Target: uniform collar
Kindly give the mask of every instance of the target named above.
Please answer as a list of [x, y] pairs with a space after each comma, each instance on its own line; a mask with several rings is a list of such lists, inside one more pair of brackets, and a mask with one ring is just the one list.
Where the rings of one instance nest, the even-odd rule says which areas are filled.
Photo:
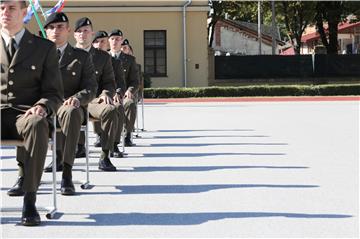
[[6, 46], [8, 46], [11, 38], [14, 38], [17, 46], [19, 46], [21, 40], [24, 35], [25, 31], [25, 28], [23, 28], [17, 33], [16, 33], [14, 37], [10, 37], [9, 35], [2, 31], [1, 30], [1, 35], [3, 38], [5, 42]]
[[57, 48], [59, 50], [60, 50], [62, 56], [68, 44], [68, 42], [67, 42], [62, 46]]

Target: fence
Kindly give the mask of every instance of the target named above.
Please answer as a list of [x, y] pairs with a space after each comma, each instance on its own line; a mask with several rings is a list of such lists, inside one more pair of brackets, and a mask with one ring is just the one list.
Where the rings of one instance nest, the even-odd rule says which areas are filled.
[[230, 79], [236, 79], [241, 81], [241, 79], [275, 79], [288, 78], [304, 79], [324, 77], [360, 77], [360, 55], [298, 55], [290, 56], [268, 55], [261, 55], [257, 56], [215, 56], [215, 80]]

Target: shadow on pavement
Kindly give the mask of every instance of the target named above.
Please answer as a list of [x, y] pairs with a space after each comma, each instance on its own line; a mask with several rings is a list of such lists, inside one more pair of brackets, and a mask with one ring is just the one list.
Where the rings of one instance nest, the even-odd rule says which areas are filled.
[[[206, 212], [202, 213], [107, 213], [81, 214], [71, 213], [67, 215], [84, 215], [88, 221], [63, 221], [47, 220], [42, 223], [43, 226], [115, 226], [138, 225], [157, 225], [161, 226], [172, 225], [196, 225], [205, 223], [209, 221], [228, 219], [257, 218], [261, 218], [282, 217], [286, 218], [309, 219], [317, 218], [328, 219], [342, 219], [352, 217], [352, 215], [342, 214], [321, 214], [299, 213], [273, 212]], [[19, 223], [20, 218], [12, 217], [5, 217], [1, 219], [1, 224], [15, 224]]]

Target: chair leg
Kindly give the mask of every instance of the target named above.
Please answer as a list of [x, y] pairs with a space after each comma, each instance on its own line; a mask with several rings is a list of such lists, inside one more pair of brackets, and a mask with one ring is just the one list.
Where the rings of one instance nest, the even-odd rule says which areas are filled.
[[87, 113], [87, 122], [85, 128], [85, 141], [86, 159], [86, 163], [85, 165], [86, 169], [86, 180], [81, 186], [82, 189], [88, 189], [90, 188], [89, 171], [89, 113]]
[[[56, 148], [56, 129], [54, 129], [54, 131], [52, 135], [52, 174], [53, 182], [52, 186], [53, 202], [53, 207], [49, 209], [49, 211], [46, 215], [47, 218], [50, 219], [54, 217], [56, 212], [57, 212], [56, 190]], [[54, 117], [53, 122], [54, 127], [56, 127], [56, 117]]]

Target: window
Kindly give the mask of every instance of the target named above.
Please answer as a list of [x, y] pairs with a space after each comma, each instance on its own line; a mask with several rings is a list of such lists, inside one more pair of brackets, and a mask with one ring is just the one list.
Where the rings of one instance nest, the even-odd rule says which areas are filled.
[[167, 63], [166, 42], [166, 30], [145, 30], [144, 33], [144, 72], [149, 75], [155, 77], [162, 77], [167, 76], [167, 68], [166, 61]]

